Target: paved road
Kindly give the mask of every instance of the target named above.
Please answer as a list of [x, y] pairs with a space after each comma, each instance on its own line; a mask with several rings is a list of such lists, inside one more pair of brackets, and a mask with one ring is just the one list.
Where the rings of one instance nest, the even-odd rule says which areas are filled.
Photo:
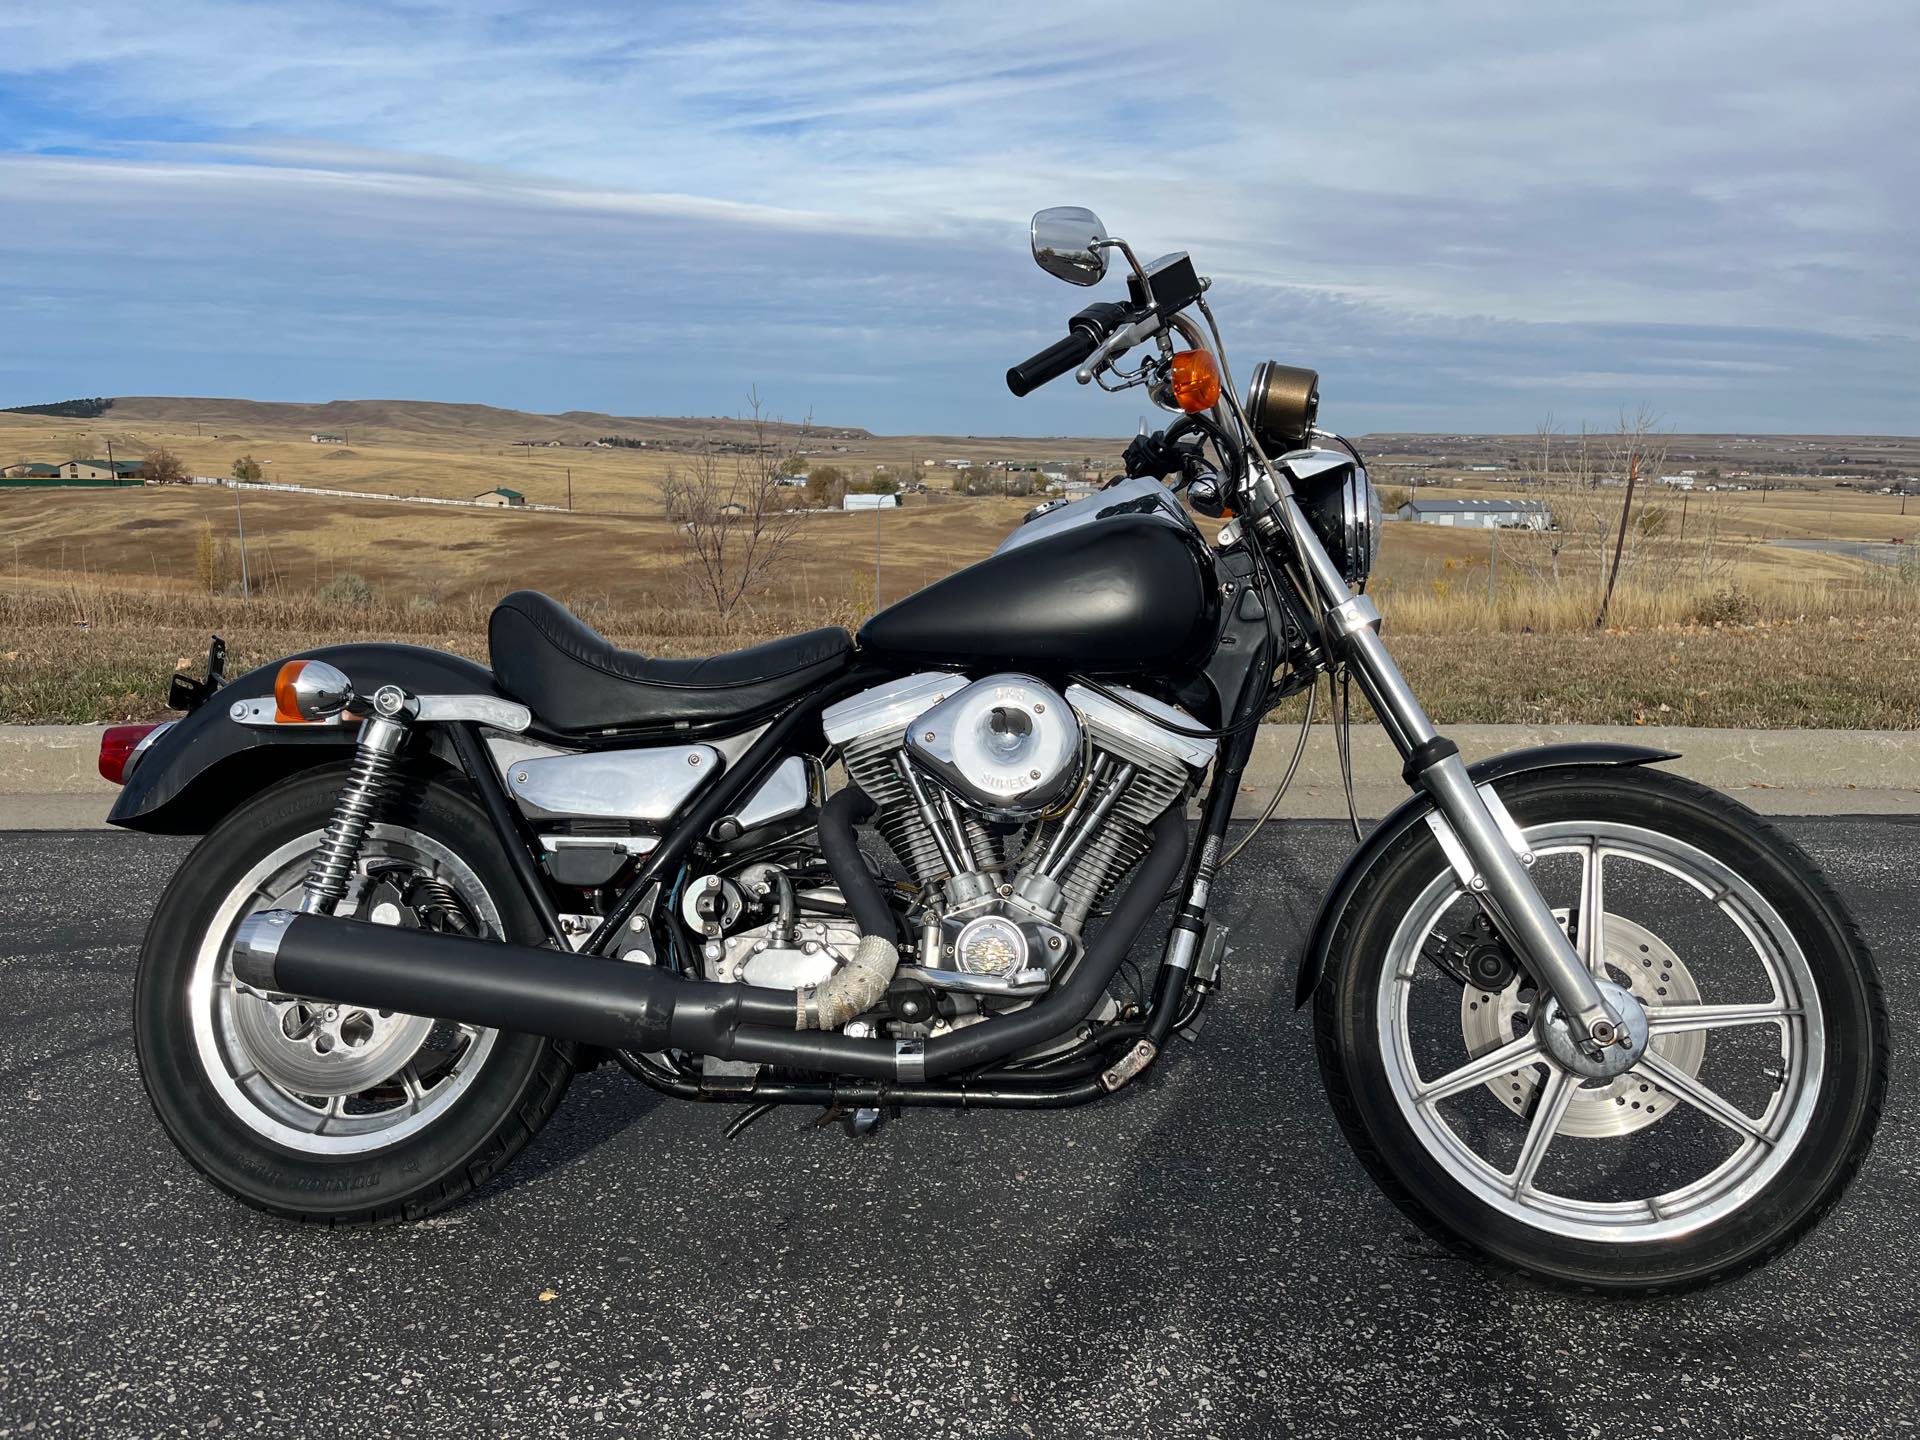
[[1279, 1000], [1290, 984], [1286, 937], [1343, 853], [1339, 826], [1294, 824], [1237, 865], [1238, 965], [1198, 1049], [1177, 1048], [1144, 1087], [1091, 1110], [1044, 1116], [914, 1113], [860, 1145], [785, 1111], [722, 1143], [728, 1111], [663, 1102], [615, 1074], [586, 1076], [530, 1152], [473, 1203], [415, 1227], [335, 1235], [300, 1233], [211, 1193], [170, 1149], [142, 1099], [129, 1049], [129, 977], [141, 927], [183, 844], [112, 834], [0, 837], [0, 1435], [89, 1434], [984, 1436], [1411, 1434], [1415, 1435], [1909, 1435], [1920, 1422], [1920, 1198], [1914, 1109], [1919, 905], [1912, 870], [1920, 823], [1875, 819], [1789, 822], [1856, 905], [1887, 973], [1900, 1047], [1893, 1100], [1875, 1153], [1845, 1206], [1793, 1256], [1736, 1286], [1677, 1301], [1596, 1304], [1493, 1279], [1437, 1250], [1371, 1189], [1325, 1112], [1304, 1026]]
[[1913, 564], [1920, 549], [1910, 543], [1897, 541], [1885, 542], [1808, 539], [1776, 539], [1766, 543], [1779, 547], [1832, 553], [1897, 566]]

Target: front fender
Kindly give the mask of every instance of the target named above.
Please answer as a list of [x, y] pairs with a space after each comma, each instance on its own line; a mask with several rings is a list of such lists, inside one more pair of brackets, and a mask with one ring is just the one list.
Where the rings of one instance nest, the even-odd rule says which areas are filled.
[[352, 753], [357, 730], [351, 725], [253, 727], [235, 722], [229, 713], [234, 702], [270, 695], [279, 668], [289, 659], [322, 659], [344, 671], [364, 693], [390, 682], [417, 693], [501, 694], [487, 668], [463, 657], [418, 646], [388, 643], [353, 643], [306, 650], [266, 664], [234, 680], [176, 723], [140, 758], [106, 819], [112, 824], [149, 833], [202, 834], [261, 789], [301, 770], [337, 761]]
[[[1366, 877], [1390, 845], [1435, 808], [1425, 792], [1417, 792], [1384, 819], [1351, 854], [1327, 892], [1302, 949], [1296, 981], [1296, 1009], [1307, 1003], [1327, 972], [1333, 936], [1341, 918]], [[1592, 742], [1543, 746], [1490, 757], [1467, 767], [1475, 785], [1498, 781], [1517, 774], [1556, 767], [1641, 765], [1676, 758], [1679, 753], [1623, 744]]]

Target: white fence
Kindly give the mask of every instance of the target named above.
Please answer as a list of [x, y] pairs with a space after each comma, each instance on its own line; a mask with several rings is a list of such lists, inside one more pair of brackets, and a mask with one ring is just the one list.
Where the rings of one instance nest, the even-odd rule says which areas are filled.
[[529, 503], [505, 506], [464, 499], [418, 496], [406, 496], [380, 492], [368, 492], [316, 487], [277, 482], [244, 482], [225, 477], [192, 476], [189, 483], [253, 491], [283, 492], [304, 495], [482, 509], [496, 511], [540, 511], [568, 513], [567, 507]]

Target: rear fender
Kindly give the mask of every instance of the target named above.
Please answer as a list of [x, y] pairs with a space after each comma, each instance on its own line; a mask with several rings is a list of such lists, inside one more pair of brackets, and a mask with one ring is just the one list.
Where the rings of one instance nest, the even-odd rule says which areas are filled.
[[501, 694], [487, 668], [461, 656], [405, 644], [361, 643], [322, 647], [283, 657], [237, 678], [168, 729], [140, 759], [107, 817], [110, 824], [152, 833], [201, 834], [261, 790], [293, 774], [351, 756], [357, 731], [353, 724], [264, 726], [240, 724], [230, 714], [236, 702], [270, 696], [278, 669], [289, 659], [321, 659], [343, 670], [363, 693], [391, 683], [416, 693]]
[[[1332, 939], [1345, 912], [1380, 858], [1408, 829], [1421, 822], [1435, 808], [1430, 797], [1418, 791], [1379, 824], [1348, 859], [1325, 896], [1301, 954], [1296, 983], [1296, 1008], [1304, 1005], [1324, 978], [1331, 958]], [[1551, 768], [1589, 766], [1636, 766], [1676, 758], [1678, 753], [1630, 745], [1593, 742], [1538, 747], [1490, 757], [1467, 768], [1475, 784], [1496, 783], [1511, 776]]]

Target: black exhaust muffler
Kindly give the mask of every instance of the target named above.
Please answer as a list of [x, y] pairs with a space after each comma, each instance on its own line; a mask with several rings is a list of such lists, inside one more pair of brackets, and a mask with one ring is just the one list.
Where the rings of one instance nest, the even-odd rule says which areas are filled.
[[834, 1032], [799, 1030], [795, 991], [690, 980], [645, 963], [290, 911], [261, 911], [242, 920], [231, 948], [234, 976], [250, 987], [372, 1009], [386, 1009], [617, 1049], [651, 1052], [669, 1048], [809, 1071], [909, 1082], [978, 1068], [1055, 1039], [1090, 1014], [1151, 913], [1176, 880], [1187, 846], [1182, 808], [1176, 805], [1153, 826], [1153, 843], [1112, 916], [1061, 986], [1025, 1009], [924, 1041], [855, 1038]]

